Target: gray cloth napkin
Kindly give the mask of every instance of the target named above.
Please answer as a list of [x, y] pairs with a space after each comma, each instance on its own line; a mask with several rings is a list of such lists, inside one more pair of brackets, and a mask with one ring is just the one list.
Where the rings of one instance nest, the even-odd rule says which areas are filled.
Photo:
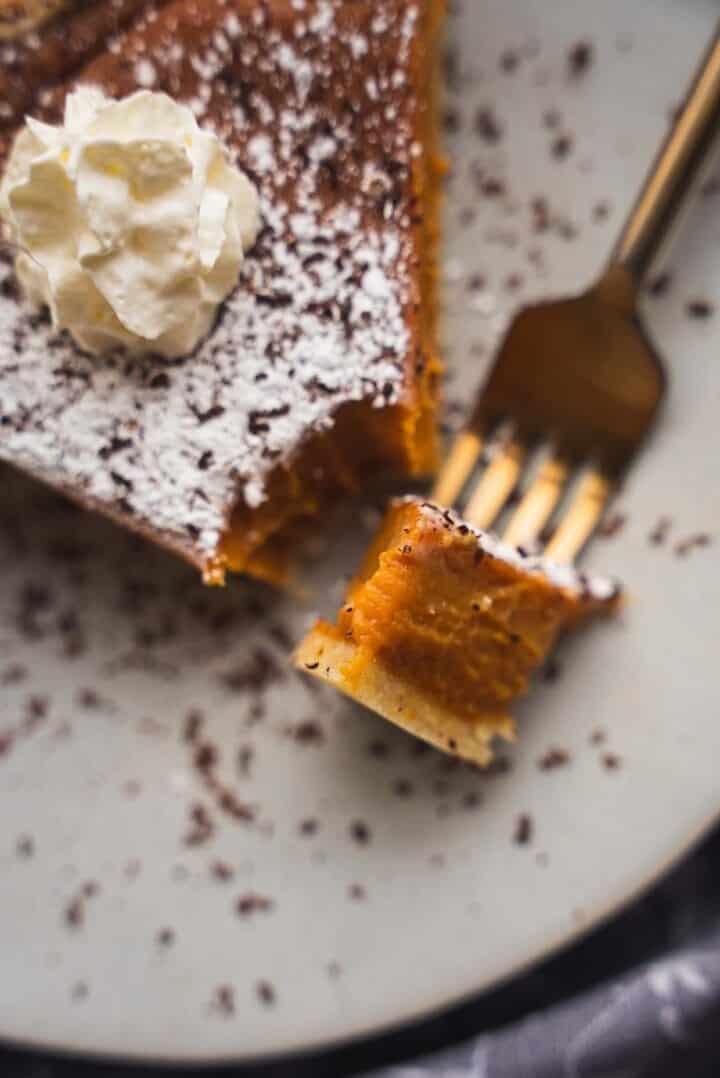
[[374, 1072], [371, 1078], [634, 1078], [644, 1072], [648, 1064], [681, 1043], [687, 1044], [713, 1018], [720, 1026], [720, 930], [700, 945], [647, 965], [610, 984], [528, 1018], [516, 1024], [420, 1062]]

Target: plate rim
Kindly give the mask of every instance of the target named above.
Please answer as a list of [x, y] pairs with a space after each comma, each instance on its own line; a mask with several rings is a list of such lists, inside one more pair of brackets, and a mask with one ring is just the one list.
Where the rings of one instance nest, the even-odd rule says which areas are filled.
[[[184, 1069], [211, 1067], [224, 1069], [244, 1065], [260, 1067], [287, 1063], [343, 1049], [401, 1032], [410, 1032], [414, 1026], [450, 1014], [458, 1008], [479, 1000], [491, 991], [507, 985], [515, 978], [530, 971], [542, 962], [565, 952], [649, 893], [686, 856], [692, 853], [720, 821], [720, 799], [717, 806], [647, 872], [619, 897], [605, 901], [580, 924], [571, 924], [566, 932], [558, 933], [523, 959], [511, 964], [502, 974], [489, 976], [475, 987], [466, 989], [447, 999], [433, 1003], [412, 1014], [403, 1014], [384, 1024], [360, 1027], [337, 1037], [314, 1040], [272, 1051], [228, 1053], [225, 1049], [216, 1054], [205, 1052], [195, 1055], [126, 1050], [122, 1053], [68, 1044], [54, 1040], [31, 1039], [7, 1034], [0, 1028], [0, 1047], [89, 1064], [172, 1067]], [[484, 1030], [478, 1029], [474, 1035], [481, 1035]]]

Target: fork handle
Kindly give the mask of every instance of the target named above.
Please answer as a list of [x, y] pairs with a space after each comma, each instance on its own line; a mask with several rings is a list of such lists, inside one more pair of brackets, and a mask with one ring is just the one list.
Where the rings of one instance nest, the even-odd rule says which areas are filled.
[[720, 23], [701, 63], [685, 101], [650, 171], [611, 256], [610, 265], [623, 265], [638, 282], [642, 279], [674, 219], [689, 185], [703, 162], [720, 124]]

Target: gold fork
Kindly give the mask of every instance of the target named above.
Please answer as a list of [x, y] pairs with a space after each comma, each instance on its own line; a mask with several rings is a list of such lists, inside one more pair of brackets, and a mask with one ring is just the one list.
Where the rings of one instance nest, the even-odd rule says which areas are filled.
[[598, 524], [624, 472], [653, 424], [665, 391], [665, 377], [658, 358], [644, 332], [637, 313], [637, 292], [651, 261], [672, 223], [688, 186], [697, 173], [720, 122], [720, 30], [719, 26], [682, 108], [648, 176], [602, 276], [586, 293], [574, 298], [529, 306], [516, 316], [506, 336], [466, 429], [456, 438], [432, 495], [442, 506], [454, 504], [465, 489], [484, 450], [501, 430], [505, 434], [462, 509], [465, 519], [481, 528], [489, 528], [497, 519], [520, 484], [526, 464], [538, 445], [548, 452], [510, 518], [503, 537], [512, 544], [536, 546], [566, 493], [568, 504], [543, 553], [554, 561], [572, 563]]

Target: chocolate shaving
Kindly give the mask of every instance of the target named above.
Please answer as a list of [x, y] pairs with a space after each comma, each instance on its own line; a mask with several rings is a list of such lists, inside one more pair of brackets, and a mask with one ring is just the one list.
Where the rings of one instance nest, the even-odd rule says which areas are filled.
[[707, 300], [701, 299], [694, 299], [687, 302], [685, 307], [687, 315], [692, 318], [701, 320], [709, 318], [714, 312], [714, 305]]
[[256, 989], [256, 993], [261, 1003], [266, 1006], [269, 1006], [274, 1004], [276, 1000], [276, 993], [272, 984], [265, 980], [257, 982]]
[[663, 271], [650, 278], [647, 287], [647, 291], [649, 295], [655, 298], [659, 298], [667, 294], [671, 286], [672, 280], [671, 274], [667, 271]]
[[618, 535], [624, 527], [627, 521], [626, 515], [620, 512], [616, 512], [607, 516], [600, 525], [598, 529], [598, 535], [604, 538], [612, 538]]
[[667, 516], [661, 516], [658, 521], [648, 536], [649, 541], [652, 545], [659, 546], [664, 545], [673, 523], [671, 518]]
[[530, 843], [533, 837], [534, 827], [532, 817], [527, 813], [522, 813], [517, 817], [515, 828], [513, 835], [513, 842], [518, 845], [526, 845]]
[[475, 132], [485, 141], [491, 143], [496, 143], [502, 138], [502, 128], [492, 108], [488, 107], [483, 107], [478, 109], [475, 115], [474, 126]]
[[321, 725], [313, 719], [300, 721], [292, 730], [293, 737], [296, 741], [303, 744], [322, 743], [325, 739], [325, 734]]
[[352, 822], [349, 829], [351, 838], [357, 843], [361, 845], [367, 845], [371, 839], [371, 831], [367, 824], [361, 820], [357, 820]]
[[592, 43], [588, 41], [579, 41], [572, 46], [568, 53], [568, 66], [569, 72], [572, 77], [577, 78], [587, 73], [592, 64], [594, 56], [594, 51]]
[[571, 762], [571, 756], [567, 749], [559, 747], [550, 747], [538, 761], [538, 766], [540, 770], [547, 771], [556, 769], [565, 766]]
[[269, 913], [274, 907], [274, 901], [270, 898], [253, 892], [249, 892], [237, 898], [235, 905], [235, 910], [238, 915], [244, 918], [251, 916], [257, 913]]
[[694, 550], [703, 548], [709, 546], [712, 542], [712, 537], [706, 533], [698, 533], [689, 536], [677, 542], [674, 547], [674, 553], [679, 557], [684, 557]]

